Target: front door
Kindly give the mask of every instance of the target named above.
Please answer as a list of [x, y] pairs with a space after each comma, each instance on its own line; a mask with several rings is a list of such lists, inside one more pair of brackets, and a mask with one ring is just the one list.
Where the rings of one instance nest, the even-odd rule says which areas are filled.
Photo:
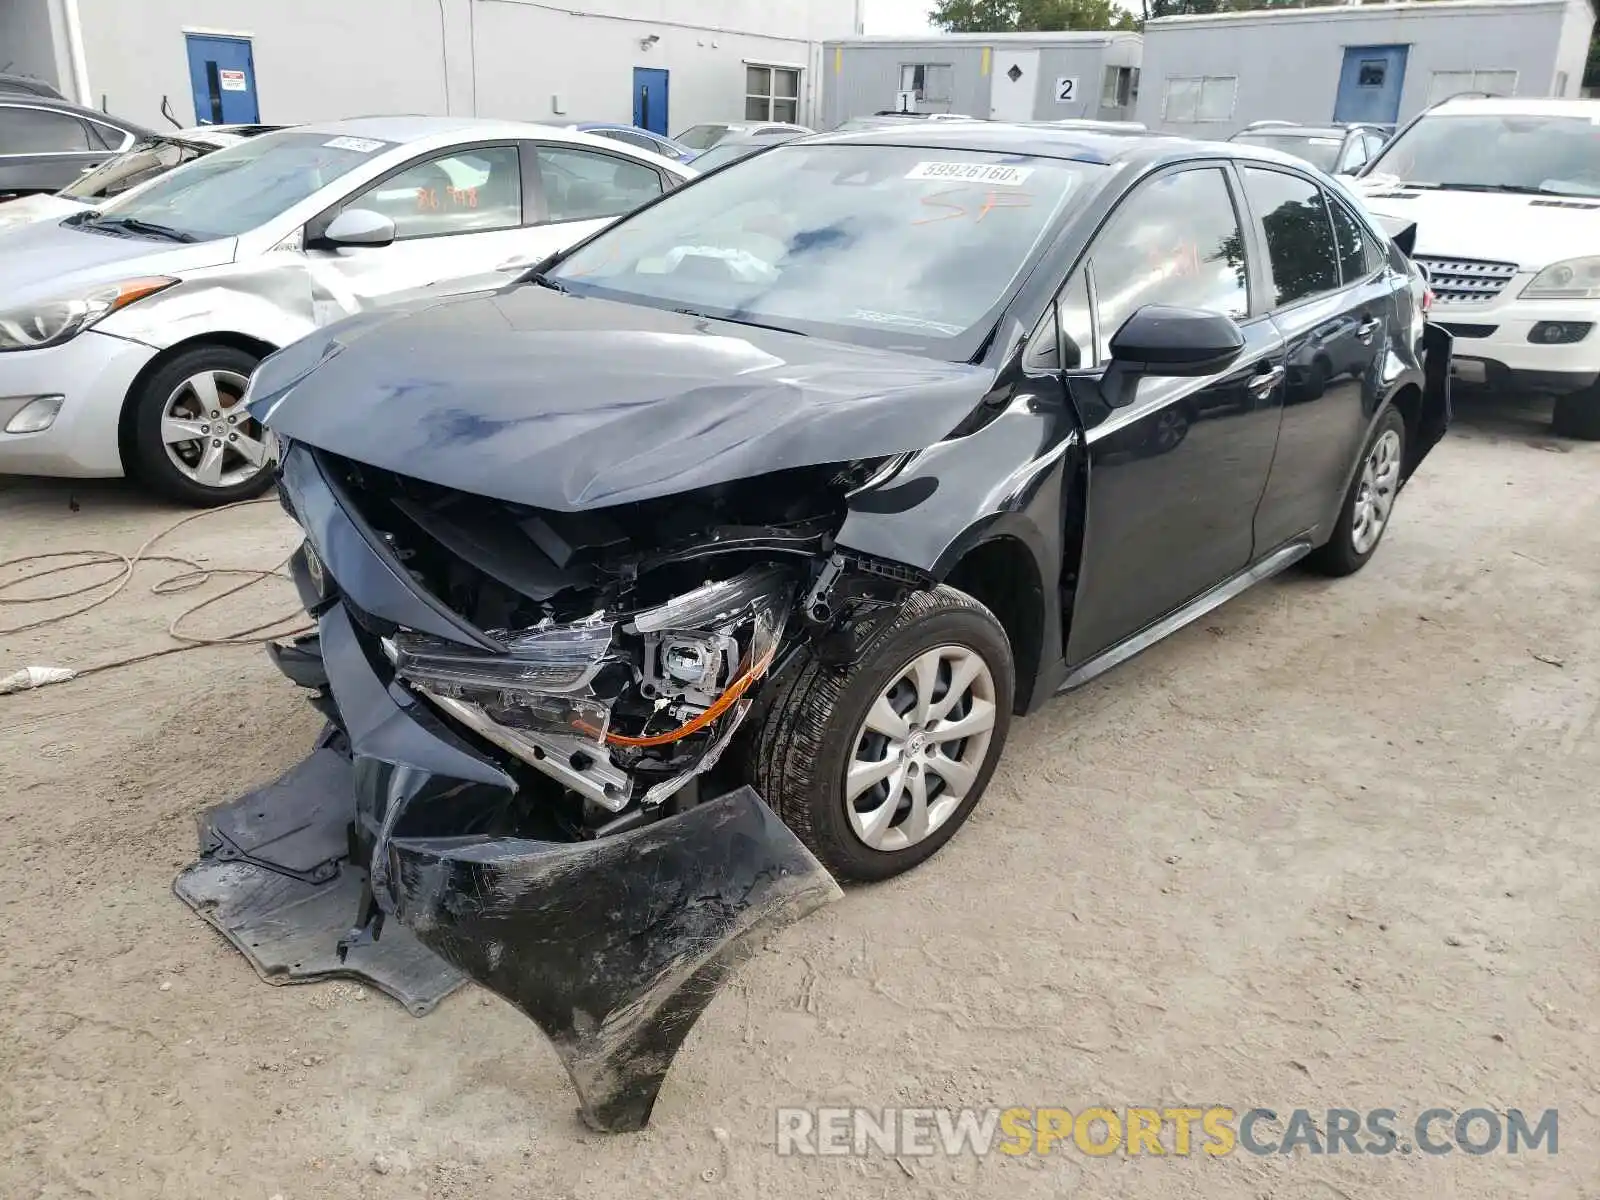
[[1347, 47], [1333, 116], [1335, 123], [1397, 124], [1408, 54], [1407, 45]]
[[[1253, 558], [1253, 517], [1271, 466], [1281, 412], [1282, 339], [1266, 315], [1251, 316], [1245, 237], [1228, 176], [1215, 166], [1167, 172], [1139, 186], [1123, 201], [1091, 245], [1086, 261], [1059, 300], [1064, 332], [1083, 353], [1069, 385], [1084, 426], [1089, 466], [1088, 508], [1067, 652], [1070, 668], [1117, 644], [1245, 568]], [[1130, 315], [1149, 304], [1220, 312], [1240, 320], [1246, 344], [1238, 358], [1219, 374], [1197, 377], [1141, 376], [1132, 389], [1109, 395], [1104, 372], [1112, 336]]]
[[260, 120], [251, 44], [249, 39], [186, 34], [190, 75], [197, 125], [254, 124]]
[[664, 69], [634, 67], [633, 72], [634, 101], [633, 106], [633, 125], [663, 137], [667, 136], [669, 116], [669, 72]]
[[990, 118], [996, 121], [1030, 121], [1034, 119], [1036, 98], [1040, 84], [1040, 54], [1038, 50], [1010, 50], [998, 46], [992, 53]]

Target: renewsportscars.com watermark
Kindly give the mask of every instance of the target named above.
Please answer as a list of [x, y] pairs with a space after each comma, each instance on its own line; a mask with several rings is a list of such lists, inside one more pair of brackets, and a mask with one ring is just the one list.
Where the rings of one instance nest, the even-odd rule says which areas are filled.
[[776, 1150], [779, 1155], [866, 1156], [1044, 1155], [1069, 1151], [1089, 1156], [1289, 1155], [1294, 1154], [1411, 1155], [1559, 1153], [1559, 1110], [1547, 1109], [1530, 1118], [1520, 1110], [1428, 1108], [1409, 1119], [1386, 1107], [1366, 1110], [1333, 1107], [1323, 1110], [1210, 1107], [1091, 1107], [1075, 1111], [1057, 1107], [1016, 1107], [981, 1109], [821, 1107], [776, 1109]]

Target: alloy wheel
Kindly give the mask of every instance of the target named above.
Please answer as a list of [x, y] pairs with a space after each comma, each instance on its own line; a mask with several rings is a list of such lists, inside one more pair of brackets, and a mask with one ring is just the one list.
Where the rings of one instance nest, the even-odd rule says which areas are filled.
[[902, 667], [879, 694], [857, 732], [854, 752], [845, 772], [844, 800], [853, 833], [868, 847], [888, 853], [919, 844], [942, 826], [960, 807], [974, 785], [988, 754], [997, 716], [994, 676], [981, 656], [967, 647], [946, 645], [921, 652]]
[[245, 482], [271, 463], [272, 457], [264, 431], [240, 403], [248, 382], [245, 375], [225, 370], [202, 370], [184, 380], [170, 394], [163, 407], [160, 434], [167, 456], [181, 474], [205, 488], [226, 488]]
[[1357, 554], [1365, 555], [1375, 547], [1387, 523], [1399, 485], [1401, 441], [1398, 431], [1389, 428], [1383, 432], [1370, 449], [1364, 462], [1352, 517], [1352, 547]]

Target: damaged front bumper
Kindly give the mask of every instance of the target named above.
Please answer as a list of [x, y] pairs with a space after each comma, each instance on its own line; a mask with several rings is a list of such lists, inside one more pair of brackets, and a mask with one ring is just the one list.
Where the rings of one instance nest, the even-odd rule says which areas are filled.
[[[544, 823], [509, 762], [496, 756], [505, 726], [484, 727], [467, 718], [477, 706], [402, 678], [406, 653], [372, 613], [335, 593], [321, 573], [378, 572], [383, 585], [365, 589], [367, 602], [443, 624], [441, 613], [422, 613], [386, 563], [358, 560], [365, 547], [328, 507], [312, 537], [342, 564], [297, 562], [297, 584], [318, 617], [317, 635], [271, 652], [285, 675], [311, 692], [331, 723], [311, 755], [275, 782], [201, 816], [201, 860], [180, 874], [174, 889], [275, 983], [343, 975], [366, 979], [420, 1015], [469, 977], [519, 1006], [553, 1040], [577, 1091], [583, 1116], [594, 1129], [641, 1129], [678, 1048], [722, 981], [769, 934], [840, 896], [836, 882], [748, 786], [691, 806], [657, 806], [651, 820], [595, 836]], [[544, 743], [557, 751], [552, 734], [523, 730], [525, 751]], [[564, 756], [563, 768], [592, 777], [593, 765]]]

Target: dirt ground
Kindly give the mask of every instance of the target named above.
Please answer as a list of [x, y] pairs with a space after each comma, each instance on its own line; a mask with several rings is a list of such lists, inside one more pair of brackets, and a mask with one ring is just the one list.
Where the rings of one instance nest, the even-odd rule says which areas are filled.
[[[1470, 406], [1403, 497], [1383, 549], [1364, 573], [1339, 583], [1290, 572], [1014, 728], [1002, 769], [972, 823], [934, 862], [891, 884], [862, 889], [774, 939], [707, 1011], [675, 1065], [647, 1134], [605, 1137], [584, 1133], [556, 1056], [518, 1012], [470, 988], [422, 1020], [352, 983], [273, 988], [169, 893], [172, 876], [194, 856], [194, 814], [276, 774], [306, 751], [319, 721], [257, 648], [203, 649], [0, 700], [0, 1152], [0, 1197], [344, 1198], [974, 1196], [1282, 1197], [1309, 1200], [1600, 1196], [1600, 620], [1600, 446], [1553, 441], [1534, 413]], [[778, 1158], [772, 1110], [783, 1105], [1172, 1105], [1275, 1107], [1560, 1109], [1559, 1154], [1176, 1158]], [[85, 547], [127, 551], [181, 514], [117, 485], [0, 481], [0, 558]], [[82, 667], [165, 645], [168, 620], [229, 582], [158, 596], [149, 587], [178, 568], [151, 564], [120, 597], [84, 616], [0, 640], [0, 675], [30, 663]], [[161, 545], [215, 567], [272, 567], [297, 539], [271, 504], [204, 517]], [[223, 633], [294, 608], [286, 582], [231, 599], [192, 624]], [[70, 606], [0, 604], [0, 628]]]

